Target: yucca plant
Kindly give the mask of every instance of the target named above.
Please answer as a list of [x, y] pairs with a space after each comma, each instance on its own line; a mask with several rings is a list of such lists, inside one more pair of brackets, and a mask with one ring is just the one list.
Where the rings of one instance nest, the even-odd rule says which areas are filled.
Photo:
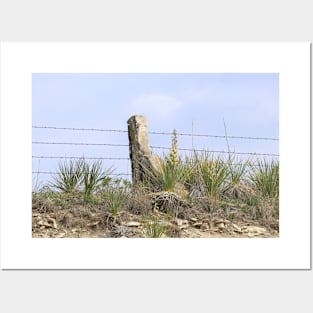
[[231, 196], [231, 197], [238, 198], [242, 195], [247, 193], [248, 189], [247, 184], [244, 183], [245, 176], [246, 176], [249, 164], [249, 160], [243, 160], [237, 159], [234, 154], [233, 156], [229, 156], [229, 158], [227, 164], [227, 171], [228, 181], [225, 189], [225, 193]]
[[200, 155], [195, 153], [195, 157], [197, 161], [198, 167], [199, 178], [201, 183], [207, 192], [210, 197], [216, 198], [223, 192], [225, 187], [228, 176], [227, 166], [223, 160], [220, 157], [214, 158], [205, 152]]
[[174, 192], [175, 188], [179, 182], [181, 184], [186, 176], [186, 170], [181, 159], [178, 155], [177, 142], [177, 135], [176, 130], [173, 131], [172, 144], [171, 149], [169, 155], [164, 157], [161, 161], [159, 166], [152, 171], [148, 171], [152, 185], [155, 189], [161, 191]]
[[53, 177], [53, 181], [50, 185], [55, 188], [62, 192], [67, 193], [73, 193], [74, 191], [78, 191], [82, 189], [84, 193], [84, 197], [86, 201], [90, 200], [91, 194], [97, 190], [101, 186], [103, 187], [109, 183], [111, 179], [109, 176], [113, 171], [112, 167], [105, 169], [102, 168], [102, 162], [103, 161], [99, 160], [91, 164], [87, 163], [85, 159], [81, 158], [82, 159], [59, 162], [57, 174]]
[[279, 194], [279, 162], [274, 160], [269, 161], [265, 159], [263, 160], [258, 160], [255, 164], [251, 164], [251, 168], [250, 179], [253, 183], [258, 191], [265, 197], [272, 198], [278, 198]]
[[186, 155], [181, 163], [182, 171], [184, 171], [184, 184], [190, 188], [195, 185], [197, 185], [198, 179], [198, 173], [199, 175], [198, 168], [198, 164], [196, 159], [197, 158]]
[[154, 171], [153, 175], [154, 177], [152, 180], [154, 186], [157, 190], [161, 191], [174, 192], [175, 188], [176, 185], [183, 182], [186, 172], [181, 160], [174, 166], [171, 165], [165, 161], [163, 163], [158, 169]]
[[53, 187], [61, 191], [66, 193], [70, 193], [76, 190], [79, 186], [83, 177], [84, 163], [83, 158], [78, 160], [73, 160], [61, 162], [58, 163], [58, 169], [57, 174], [53, 177], [53, 181], [49, 184]]
[[111, 167], [107, 169], [103, 169], [101, 160], [98, 160], [90, 165], [86, 162], [84, 162], [83, 171], [82, 176], [83, 174], [83, 178], [82, 180], [84, 188], [85, 200], [85, 201], [89, 201], [91, 198], [92, 193], [99, 189], [101, 185], [106, 184], [110, 181], [110, 177], [109, 176], [113, 171], [112, 167]]

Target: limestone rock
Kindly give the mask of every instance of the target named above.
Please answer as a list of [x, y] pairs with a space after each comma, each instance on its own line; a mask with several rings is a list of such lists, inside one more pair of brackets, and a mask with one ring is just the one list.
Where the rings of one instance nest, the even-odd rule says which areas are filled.
[[146, 118], [141, 115], [134, 115], [127, 120], [128, 126], [129, 147], [132, 170], [132, 179], [135, 184], [143, 182], [147, 176], [147, 172], [153, 168], [151, 161], [151, 153], [148, 141], [148, 135]]

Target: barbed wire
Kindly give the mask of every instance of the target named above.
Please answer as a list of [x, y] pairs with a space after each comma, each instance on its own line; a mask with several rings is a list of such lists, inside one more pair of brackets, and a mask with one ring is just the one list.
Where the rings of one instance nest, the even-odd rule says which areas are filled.
[[63, 127], [45, 126], [32, 126], [32, 128], [39, 129], [44, 129], [61, 130], [79, 131], [91, 131], [108, 132], [116, 132], [127, 133], [127, 130], [108, 129], [92, 128], [77, 128]]
[[[182, 148], [178, 148], [177, 150], [181, 151], [202, 152], [214, 153], [229, 154], [247, 155], [264, 156], [274, 156], [278, 157], [280, 155], [278, 154], [263, 153], [247, 152], [234, 152], [219, 150], [208, 150], [202, 149]], [[75, 145], [96, 146], [104, 146], [125, 147], [129, 147], [129, 145], [127, 144], [112, 144], [106, 143], [108, 144], [102, 143], [83, 143], [61, 142], [32, 142], [33, 144], [54, 145]], [[160, 149], [169, 150], [172, 148], [170, 147], [154, 146], [150, 146], [151, 149]]]
[[130, 160], [130, 158], [124, 157], [87, 157], [69, 156], [32, 156], [32, 158], [41, 159], [82, 159], [99, 160]]
[[[216, 153], [227, 154], [249, 155], [262, 156], [274, 156], [278, 157], [280, 155], [278, 154], [261, 153], [247, 152], [234, 152], [219, 150], [210, 150], [186, 148], [178, 148], [177, 150], [185, 151], [198, 152]], [[172, 148], [170, 147], [153, 146], [149, 147], [152, 149], [160, 149], [169, 150]]]
[[[32, 171], [32, 174], [47, 174], [51, 175], [55, 174], [59, 174], [61, 172], [47, 171]], [[109, 174], [106, 176], [129, 176], [132, 174], [128, 173], [119, 173], [115, 174], [111, 173], [113, 174]], [[75, 173], [66, 173], [69, 174], [77, 174]]]
[[[279, 138], [263, 137], [241, 136], [223, 135], [203, 134], [181, 133], [177, 133], [178, 136], [202, 137], [217, 138], [221, 138], [225, 139], [226, 138], [237, 139], [258, 140], [262, 140], [279, 141]], [[37, 126], [35, 125], [31, 128], [38, 129], [46, 129], [59, 130], [80, 131], [88, 131], [109, 132], [116, 132], [125, 133], [129, 132], [127, 130], [113, 129], [90, 128], [77, 128], [48, 126]], [[173, 133], [171, 132], [160, 132], [150, 131], [147, 133], [154, 135], [173, 135]]]
[[[239, 139], [258, 140], [267, 140], [278, 141], [280, 140], [276, 138], [262, 137], [258, 137], [240, 136], [219, 135], [205, 134], [201, 134], [183, 133], [176, 133], [177, 136], [181, 136], [200, 137], [205, 137], [229, 139], [229, 138], [234, 139]], [[148, 132], [149, 134], [158, 135], [173, 135], [173, 133], [167, 132]]]
[[51, 145], [75, 145], [92, 146], [106, 146], [123, 147], [129, 147], [129, 145], [127, 144], [121, 144], [103, 143], [82, 143], [64, 142], [49, 142], [39, 141], [35, 141], [31, 143], [34, 144]]

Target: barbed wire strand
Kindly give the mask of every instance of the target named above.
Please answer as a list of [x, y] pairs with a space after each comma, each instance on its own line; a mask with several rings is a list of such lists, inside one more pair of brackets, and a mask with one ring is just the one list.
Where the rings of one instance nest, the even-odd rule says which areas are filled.
[[82, 143], [64, 142], [49, 142], [39, 141], [35, 141], [31, 143], [34, 144], [51, 145], [75, 145], [92, 146], [106, 146], [123, 147], [129, 147], [129, 145], [127, 144], [120, 144], [102, 143]]
[[[234, 152], [218, 150], [212, 150], [185, 148], [178, 148], [179, 151], [203, 152], [211, 153], [232, 154], [245, 155], [266, 156], [274, 156], [278, 157], [280, 155], [278, 154], [261, 153], [249, 152]], [[124, 147], [128, 147], [128, 145], [122, 144], [114, 144], [94, 143], [81, 143], [61, 142], [32, 142], [33, 144], [54, 145], [75, 145], [96, 146], [105, 146]], [[154, 146], [150, 146], [151, 149], [160, 149], [169, 150], [172, 148], [170, 147]]]
[[[178, 148], [179, 151], [185, 151], [206, 152], [212, 153], [233, 154], [251, 155], [270, 156], [280, 156], [277, 154], [260, 153], [250, 152], [233, 152], [218, 150], [206, 150], [187, 148]], [[31, 142], [34, 144], [56, 145], [76, 145], [97, 146], [104, 146], [125, 147], [129, 147], [129, 145], [125, 144], [119, 144], [91, 143], [82, 143], [62, 142]], [[154, 146], [150, 146], [151, 149], [164, 149], [169, 150], [172, 148], [170, 147]]]
[[[262, 140], [279, 141], [279, 138], [263, 137], [241, 136], [222, 135], [202, 134], [181, 133], [177, 133], [178, 136], [204, 137], [215, 138], [221, 138], [225, 139], [226, 138], [237, 139], [258, 140]], [[116, 132], [125, 133], [129, 132], [127, 130], [111, 129], [89, 128], [75, 128], [65, 127], [43, 126], [35, 126], [35, 125], [31, 128], [40, 129], [65, 130], [76, 131], [89, 131], [110, 132]], [[147, 133], [154, 135], [173, 135], [173, 133], [171, 132], [160, 132], [150, 131]]]
[[[177, 150], [185, 151], [200, 152], [214, 153], [229, 154], [247, 155], [264, 156], [274, 156], [278, 157], [280, 155], [278, 154], [259, 153], [249, 152], [234, 152], [218, 150], [203, 150], [199, 149], [183, 148], [178, 148]], [[160, 149], [169, 150], [172, 148], [170, 147], [152, 146], [151, 145], [151, 149]]]
[[[221, 138], [225, 139], [226, 138], [239, 139], [258, 140], [268, 140], [277, 141], [280, 140], [276, 138], [262, 137], [258, 137], [240, 136], [230, 136], [220, 135], [204, 134], [200, 134], [182, 133], [178, 133], [175, 135], [180, 136], [201, 137]], [[149, 134], [158, 135], [173, 135], [173, 133], [165, 132], [148, 132]]]
[[108, 129], [92, 128], [77, 128], [63, 127], [45, 126], [32, 126], [32, 128], [39, 129], [44, 129], [61, 130], [79, 131], [91, 131], [108, 132], [116, 132], [127, 133], [127, 130]]
[[[60, 172], [44, 171], [32, 171], [32, 174], [51, 174], [49, 175], [55, 174], [59, 174]], [[110, 174], [107, 176], [128, 176], [132, 174], [127, 173], [118, 173], [116, 174]], [[75, 173], [66, 173], [69, 174], [77, 174]]]
[[99, 160], [130, 160], [130, 158], [122, 157], [87, 157], [69, 156], [32, 156], [32, 158], [41, 159], [82, 159]]

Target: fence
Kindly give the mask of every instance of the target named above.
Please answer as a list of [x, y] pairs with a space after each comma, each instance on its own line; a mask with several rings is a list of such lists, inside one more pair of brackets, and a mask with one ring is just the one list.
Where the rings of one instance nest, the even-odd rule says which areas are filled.
[[[83, 157], [87, 160], [101, 160], [109, 164], [117, 165], [117, 171], [113, 176], [127, 177], [129, 180], [131, 176], [131, 168], [129, 154], [128, 131], [121, 129], [80, 128], [66, 127], [44, 126], [33, 125], [33, 134], [36, 130], [47, 131], [54, 140], [33, 140], [33, 169], [32, 173], [38, 177], [40, 175], [51, 175], [56, 174], [56, 169], [57, 165], [52, 161], [57, 161], [71, 159], [78, 159]], [[231, 151], [228, 149], [194, 149], [196, 138], [215, 140], [226, 140], [228, 145], [228, 140], [232, 140], [266, 142], [272, 142], [277, 146], [279, 138], [222, 135], [189, 133], [185, 132], [177, 132], [178, 141], [187, 144], [186, 139], [184, 142], [183, 138], [192, 138], [192, 148], [179, 146], [178, 150], [184, 153], [195, 152], [193, 151], [213, 153], [220, 155], [234, 155], [248, 157], [248, 158], [255, 157], [266, 157], [277, 158], [280, 154], [245, 151]], [[149, 131], [148, 133], [153, 143], [155, 137], [160, 138], [164, 136], [168, 136], [169, 145], [160, 145], [156, 144], [150, 146], [151, 150], [155, 153], [165, 152], [171, 149], [171, 140], [172, 132], [163, 132]], [[90, 142], [90, 141], [98, 138], [103, 141], [103, 134], [110, 134], [109, 138], [105, 139], [111, 142]], [[80, 139], [84, 138], [83, 133], [93, 134], [93, 137], [85, 136], [85, 140], [75, 140], [78, 132], [80, 135]], [[73, 154], [72, 147], [84, 147], [84, 150], [79, 150], [79, 153]], [[59, 152], [56, 156], [55, 151], [55, 146], [64, 147], [71, 147], [71, 149], [66, 148], [66, 150], [58, 148]], [[41, 161], [48, 161], [48, 168], [41, 169], [42, 164]], [[102, 148], [98, 156], [93, 156], [96, 148]], [[75, 134], [74, 136], [64, 136], [64, 132]], [[38, 149], [38, 147], [53, 147], [53, 150], [45, 148]], [[34, 163], [37, 159], [37, 170], [35, 170], [36, 165]], [[124, 162], [124, 165], [118, 164], [117, 162]], [[61, 138], [56, 132], [62, 133]], [[94, 134], [101, 134], [101, 136], [94, 136]], [[67, 154], [70, 150], [71, 154]], [[67, 138], [64, 142], [64, 137]], [[119, 141], [115, 142], [116, 138]], [[89, 154], [85, 155], [86, 151]]]

